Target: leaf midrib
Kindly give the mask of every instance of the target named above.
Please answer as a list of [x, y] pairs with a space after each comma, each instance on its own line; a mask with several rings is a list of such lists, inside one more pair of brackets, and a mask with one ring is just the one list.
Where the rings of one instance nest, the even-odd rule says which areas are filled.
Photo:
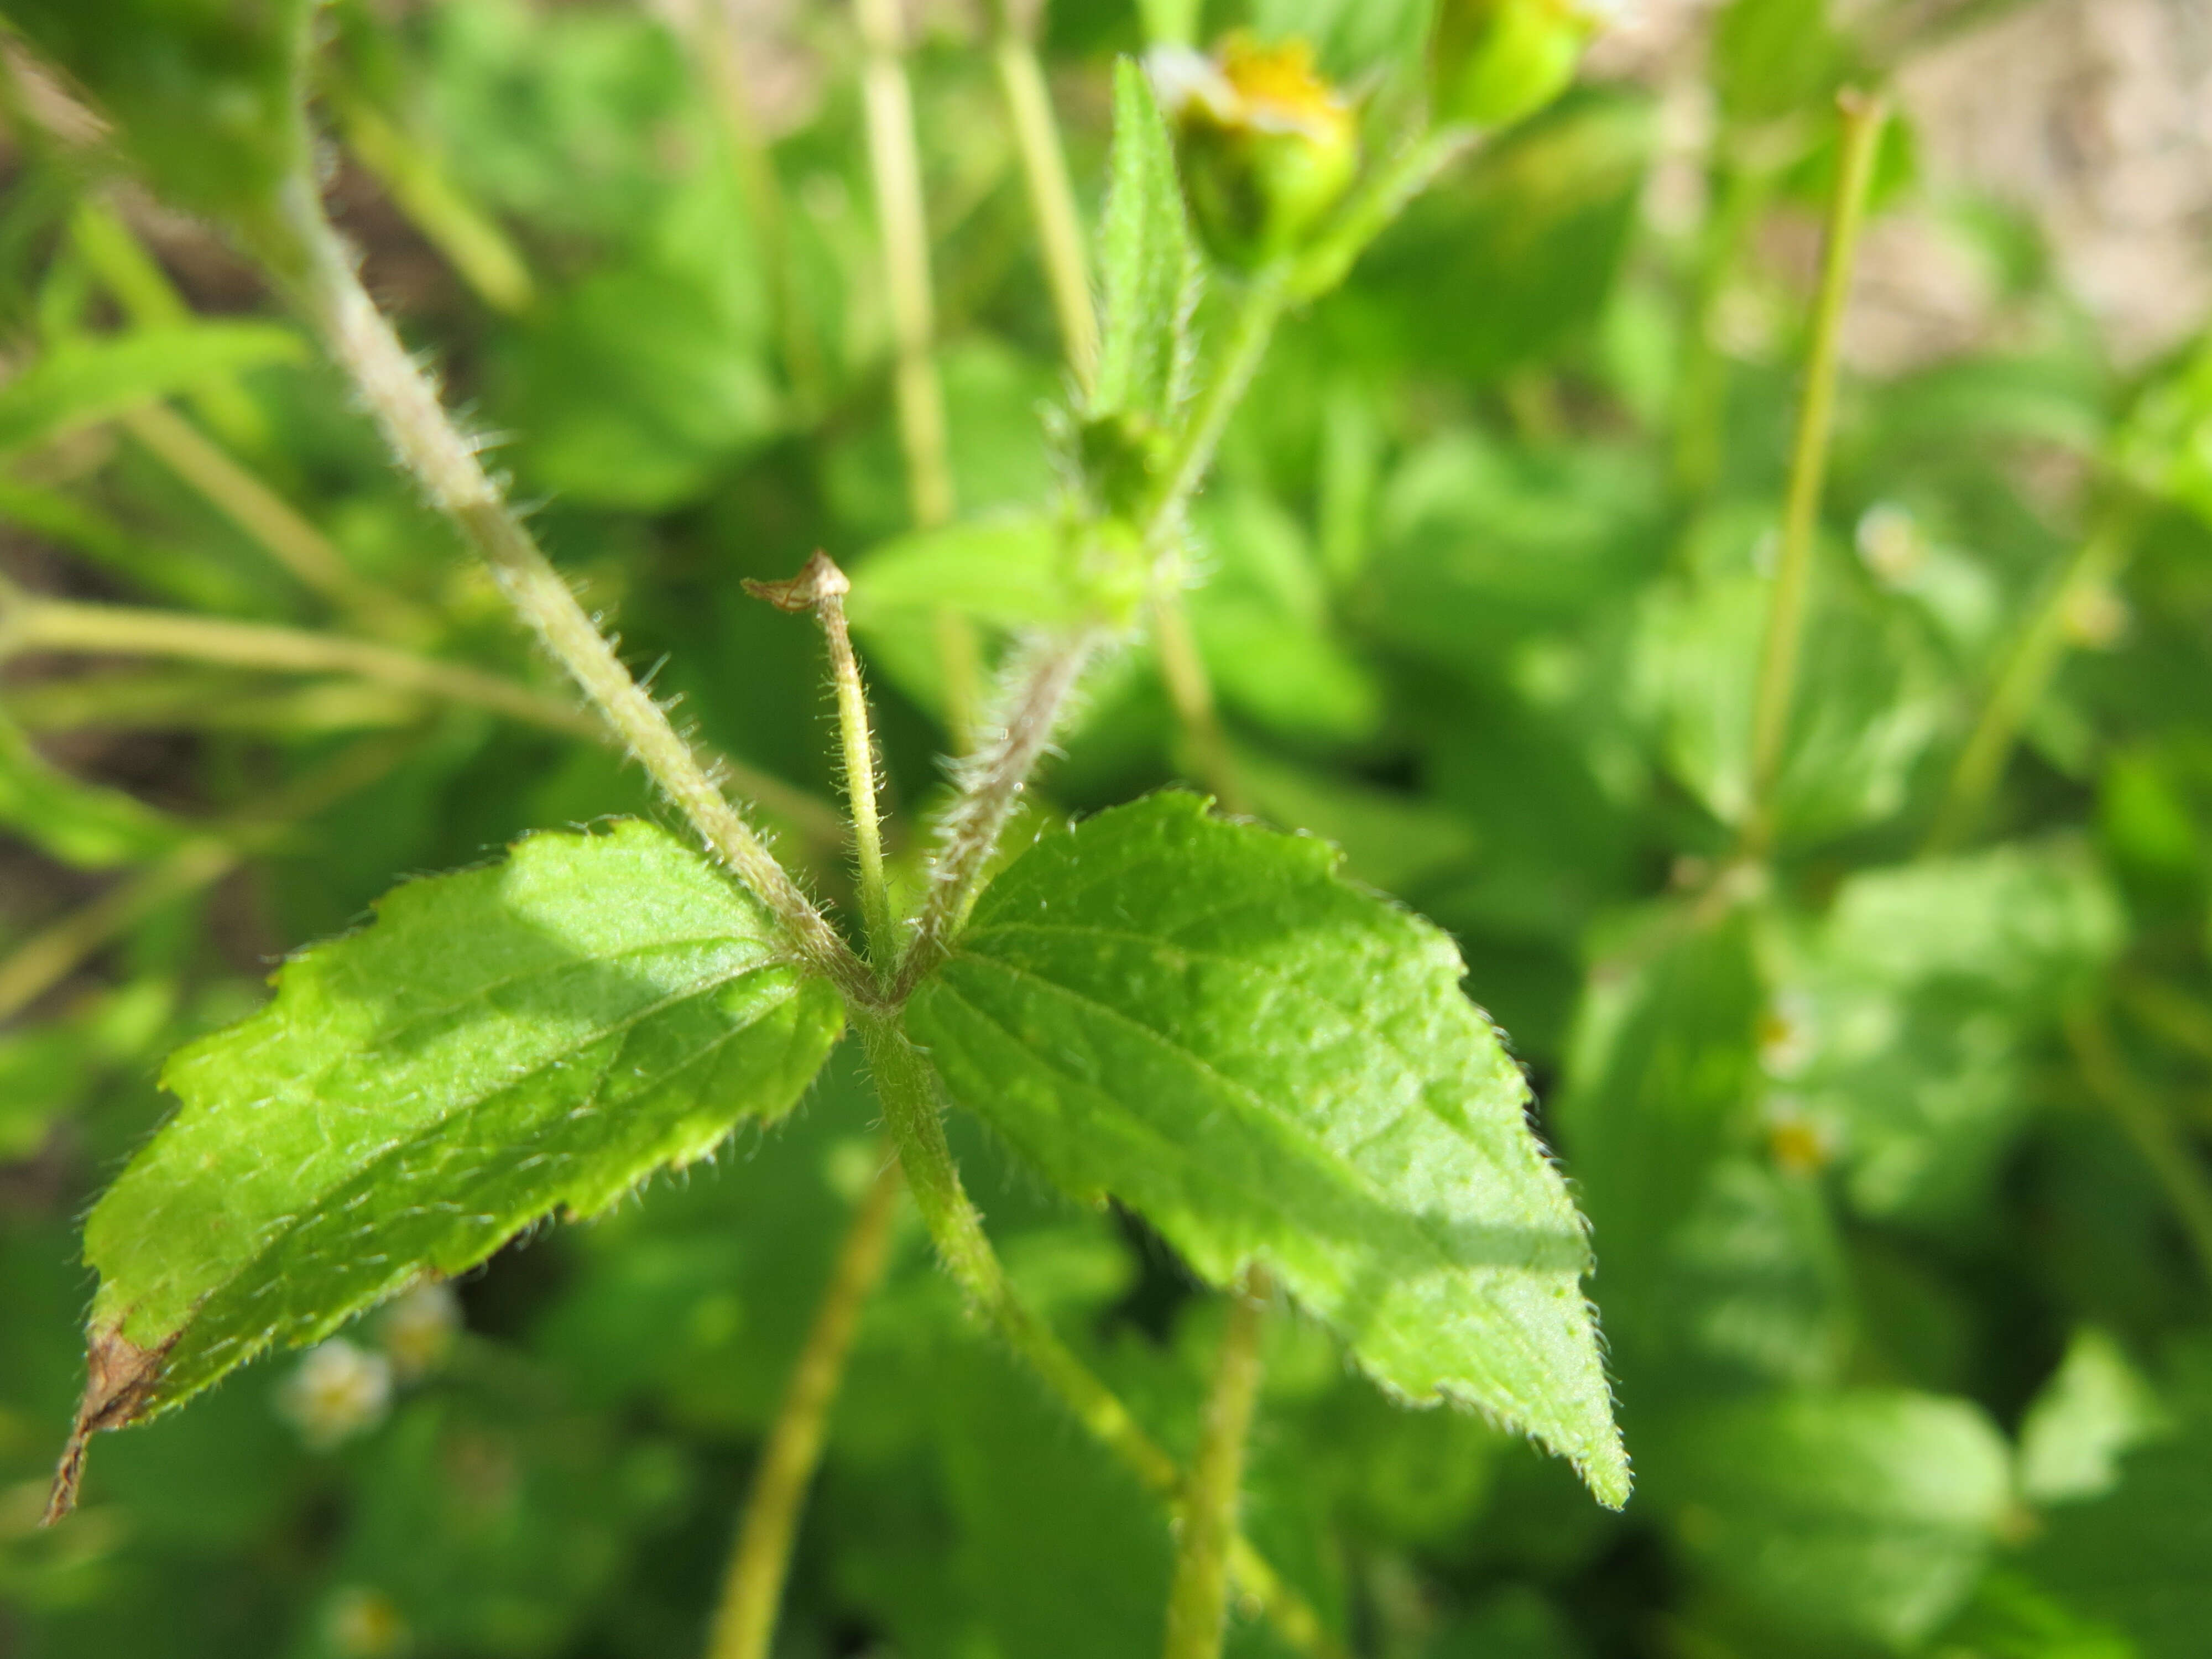
[[[651, 1008], [602, 1029], [598, 1035], [465, 1100], [422, 1125], [414, 1137], [394, 1142], [346, 1170], [341, 1177], [314, 1194], [313, 1203], [295, 1218], [276, 1224], [264, 1243], [228, 1271], [225, 1280], [198, 1298], [175, 1328], [186, 1332], [199, 1320], [203, 1310], [228, 1288], [261, 1267], [302, 1231], [330, 1213], [337, 1195], [374, 1183], [370, 1177], [398, 1160], [548, 1069], [554, 1062], [613, 1036], [619, 1042], [595, 1075], [585, 1103], [595, 1106], [638, 1027], [657, 1014], [711, 994], [748, 975], [738, 974], [665, 999]], [[641, 1096], [664, 1086], [677, 1073], [709, 1057], [762, 1022], [757, 1018], [741, 1024], [732, 1024], [677, 1065], [640, 1087]], [[243, 1364], [276, 1340], [273, 1332], [244, 1351], [234, 1363]], [[794, 983], [788, 996], [762, 1009], [763, 1019], [798, 994], [802, 987]], [[747, 973], [768, 972], [782, 964], [767, 963]], [[245, 1343], [243, 1336], [231, 1339], [234, 1343]], [[578, 1109], [572, 1104], [562, 1115]]]

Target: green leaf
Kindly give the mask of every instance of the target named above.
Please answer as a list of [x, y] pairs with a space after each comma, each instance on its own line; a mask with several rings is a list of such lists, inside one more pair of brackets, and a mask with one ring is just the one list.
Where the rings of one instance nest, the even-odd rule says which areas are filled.
[[501, 865], [410, 884], [386, 896], [368, 930], [308, 951], [279, 972], [276, 998], [258, 1014], [179, 1051], [163, 1074], [182, 1106], [94, 1209], [86, 1226], [86, 1258], [101, 1274], [91, 1322], [92, 1372], [78, 1436], [175, 1405], [275, 1342], [309, 1343], [415, 1279], [473, 1267], [519, 1231], [557, 1210], [585, 1216], [606, 1207], [658, 1169], [707, 1157], [742, 1119], [775, 1120], [794, 1103], [842, 1030], [842, 1006], [833, 989], [786, 964], [762, 909], [660, 829], [631, 821], [603, 836], [542, 835], [521, 842]]
[[1852, 1203], [1875, 1215], [1952, 1212], [1985, 1188], [2008, 1133], [2024, 1113], [2027, 1068], [2039, 1033], [2118, 945], [2124, 922], [2116, 897], [2081, 848], [2060, 844], [2008, 846], [1967, 856], [1859, 873], [1842, 885], [1799, 982], [1781, 999], [1787, 1020], [1800, 1029], [1778, 1048], [1803, 1051], [1778, 1078], [1840, 1132]]
[[301, 362], [306, 349], [298, 335], [284, 326], [261, 323], [197, 323], [184, 326], [146, 329], [117, 336], [70, 340], [47, 352], [0, 389], [0, 456], [51, 442], [87, 426], [110, 419], [153, 400], [190, 389], [212, 376], [273, 363]]
[[199, 211], [258, 213], [268, 208], [282, 180], [307, 170], [310, 148], [300, 112], [297, 84], [307, 51], [312, 0], [9, 0], [7, 20], [118, 122], [118, 142], [164, 194]]
[[[1650, 107], [1645, 101], [1586, 95], [1490, 147], [1458, 178], [1446, 177], [1378, 246], [1358, 287], [1341, 303], [1346, 312], [1358, 313], [1404, 370], [1419, 377], [1445, 372], [1488, 382], [1523, 366], [1538, 368], [1595, 326], [1607, 303], [1628, 250], [1653, 141]], [[1433, 296], [1444, 292], [1482, 295], [1479, 306], [1438, 307]]]
[[1680, 1314], [1662, 1292], [1668, 1246], [1699, 1203], [1717, 1160], [1745, 1128], [1755, 1075], [1754, 1032], [1764, 1000], [1747, 915], [1735, 910], [1709, 924], [1678, 907], [1657, 910], [1594, 972], [1577, 1020], [1556, 1117], [1583, 1203], [1606, 1249], [1597, 1287], [1614, 1340], [1638, 1346], [1671, 1331]]
[[1197, 797], [1170, 793], [1103, 814], [1037, 843], [988, 890], [951, 958], [911, 1003], [908, 1019], [951, 1092], [1071, 1194], [1117, 1196], [1156, 1224], [1206, 1279], [1225, 1285], [1255, 1259], [1270, 1264], [1299, 1300], [1340, 1331], [1364, 1369], [1403, 1397], [1474, 1404], [1572, 1459], [1602, 1501], [1624, 1502], [1629, 1483], [1580, 1279], [1589, 1260], [1578, 1216], [1526, 1121], [1528, 1086], [1492, 1025], [1461, 993], [1458, 953], [1437, 930], [1343, 881], [1327, 844], [1214, 819]]
[[2048, 1512], [2046, 1528], [2022, 1564], [2038, 1584], [2075, 1613], [2120, 1630], [2134, 1640], [2141, 1659], [2193, 1659], [2202, 1655], [2212, 1614], [2212, 1508], [2204, 1497], [2212, 1488], [2212, 1413], [2201, 1395], [2177, 1433], [2158, 1438], [2125, 1457], [2118, 1485], [2094, 1501], [2059, 1506]]
[[778, 397], [758, 350], [757, 331], [689, 271], [646, 265], [595, 273], [543, 307], [509, 340], [498, 359], [497, 404], [521, 434], [516, 461], [532, 483], [581, 503], [645, 512], [663, 510], [701, 494], [717, 470], [775, 433], [781, 417]]
[[1200, 540], [1212, 556], [1209, 580], [1188, 596], [1191, 623], [1218, 696], [1229, 708], [1294, 739], [1349, 741], [1371, 736], [1380, 719], [1380, 694], [1370, 671], [1349, 652], [1333, 630], [1318, 565], [1296, 519], [1265, 494], [1252, 489], [1228, 489], [1208, 495], [1194, 515]]
[[2118, 1484], [2120, 1456], [2166, 1425], [2156, 1395], [2112, 1337], [2094, 1327], [2077, 1330], [2059, 1368], [2030, 1406], [2021, 1425], [2020, 1476], [2022, 1495], [2040, 1504], [2100, 1497]]
[[979, 627], [988, 642], [1029, 629], [1067, 625], [1084, 614], [1070, 574], [1059, 522], [1041, 513], [975, 519], [896, 538], [871, 549], [853, 568], [848, 608], [851, 623], [872, 662], [891, 680], [927, 708], [940, 709], [944, 703], [942, 623], [947, 612]]
[[2007, 1444], [1979, 1407], [1962, 1401], [1903, 1391], [1799, 1394], [1711, 1410], [1680, 1425], [1650, 1454], [1651, 1489], [1670, 1500], [1680, 1542], [1710, 1574], [1781, 1626], [1904, 1648], [1919, 1642], [1954, 1610], [1975, 1582], [2008, 1506], [2011, 1477]]
[[1169, 133], [1142, 68], [1125, 58], [1115, 67], [1114, 137], [1107, 204], [1100, 244], [1103, 289], [1100, 356], [1086, 416], [1095, 421], [1121, 416], [1158, 428], [1170, 423], [1185, 392], [1190, 356], [1189, 323], [1198, 295], [1200, 266], [1188, 220]]
[[1715, 34], [1715, 76], [1723, 106], [1739, 120], [1764, 120], [1801, 111], [1816, 102], [1847, 70], [1843, 46], [1828, 25], [1826, 0], [1734, 0], [1723, 12]]
[[154, 858], [174, 849], [187, 835], [186, 828], [121, 791], [76, 779], [48, 763], [15, 721], [0, 714], [0, 824], [61, 862], [82, 869], [103, 869]]
[[[1891, 816], [1903, 805], [1911, 772], [1938, 728], [1943, 710], [1923, 652], [1899, 615], [1857, 596], [1830, 569], [1815, 574], [1814, 611], [1777, 793], [1777, 816], [1785, 836], [1798, 841], [1831, 836]], [[1750, 807], [1750, 744], [1757, 662], [1767, 619], [1771, 580], [1749, 568], [1759, 519], [1740, 515], [1721, 527], [1741, 567], [1694, 582], [1663, 582], [1645, 593], [1640, 640], [1632, 653], [1633, 698], [1673, 773], [1723, 823], [1739, 823]]]

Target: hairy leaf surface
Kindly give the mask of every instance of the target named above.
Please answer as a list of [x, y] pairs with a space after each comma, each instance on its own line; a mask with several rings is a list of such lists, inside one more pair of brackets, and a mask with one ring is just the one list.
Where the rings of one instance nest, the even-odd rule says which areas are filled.
[[1114, 138], [1109, 195], [1101, 245], [1103, 289], [1100, 358], [1089, 413], [1097, 417], [1128, 414], [1164, 424], [1179, 400], [1188, 349], [1188, 326], [1199, 268], [1168, 132], [1142, 69], [1126, 58], [1115, 65]]
[[1601, 1498], [1617, 1505], [1629, 1485], [1580, 1279], [1589, 1261], [1579, 1218], [1526, 1121], [1527, 1085], [1493, 1027], [1459, 990], [1461, 960], [1442, 933], [1339, 878], [1337, 854], [1324, 843], [1212, 818], [1197, 797], [1170, 793], [1103, 814], [1034, 847], [988, 890], [951, 959], [911, 1005], [910, 1021], [951, 1091], [1073, 1194], [1121, 1198], [1156, 1224], [1209, 1280], [1227, 1284], [1252, 1260], [1267, 1262], [1300, 1301], [1339, 1328], [1370, 1374], [1410, 1400], [1451, 1399], [1480, 1407], [1572, 1458]]
[[775, 1119], [796, 1102], [842, 1028], [836, 994], [781, 960], [765, 915], [664, 830], [632, 821], [604, 836], [542, 835], [521, 842], [503, 864], [404, 885], [382, 901], [371, 928], [309, 951], [281, 970], [275, 1000], [252, 1018], [179, 1051], [163, 1075], [183, 1106], [128, 1168], [88, 1218], [86, 1255], [102, 1276], [92, 1319], [94, 1373], [81, 1433], [175, 1404], [275, 1341], [310, 1342], [414, 1279], [472, 1267], [519, 1231], [557, 1209], [585, 1215], [606, 1206], [656, 1169], [706, 1156], [742, 1118]]

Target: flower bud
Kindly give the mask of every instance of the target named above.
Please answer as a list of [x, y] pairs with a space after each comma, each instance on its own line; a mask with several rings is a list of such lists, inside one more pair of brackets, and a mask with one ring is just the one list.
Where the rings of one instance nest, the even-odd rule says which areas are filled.
[[1175, 131], [1187, 196], [1201, 234], [1216, 255], [1234, 264], [1255, 267], [1295, 248], [1346, 193], [1358, 167], [1358, 123], [1348, 100], [1313, 69], [1311, 46], [1301, 40], [1266, 46], [1240, 31], [1229, 36], [1210, 58], [1183, 47], [1154, 52], [1148, 63], [1164, 111]]
[[1588, 0], [1442, 0], [1431, 51], [1434, 98], [1438, 119], [1495, 128], [1515, 123], [1553, 100], [1567, 86], [1600, 17]]

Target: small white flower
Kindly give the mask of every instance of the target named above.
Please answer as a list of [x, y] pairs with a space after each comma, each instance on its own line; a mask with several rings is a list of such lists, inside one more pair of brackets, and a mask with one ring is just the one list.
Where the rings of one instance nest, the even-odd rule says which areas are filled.
[[436, 1282], [422, 1284], [402, 1294], [384, 1312], [377, 1323], [380, 1345], [389, 1359], [395, 1379], [403, 1383], [414, 1382], [441, 1367], [464, 1325], [459, 1301], [448, 1284]]
[[328, 1449], [380, 1424], [388, 1410], [392, 1389], [392, 1365], [384, 1355], [364, 1350], [341, 1338], [334, 1338], [311, 1349], [280, 1389], [277, 1408], [293, 1423], [310, 1447]]

